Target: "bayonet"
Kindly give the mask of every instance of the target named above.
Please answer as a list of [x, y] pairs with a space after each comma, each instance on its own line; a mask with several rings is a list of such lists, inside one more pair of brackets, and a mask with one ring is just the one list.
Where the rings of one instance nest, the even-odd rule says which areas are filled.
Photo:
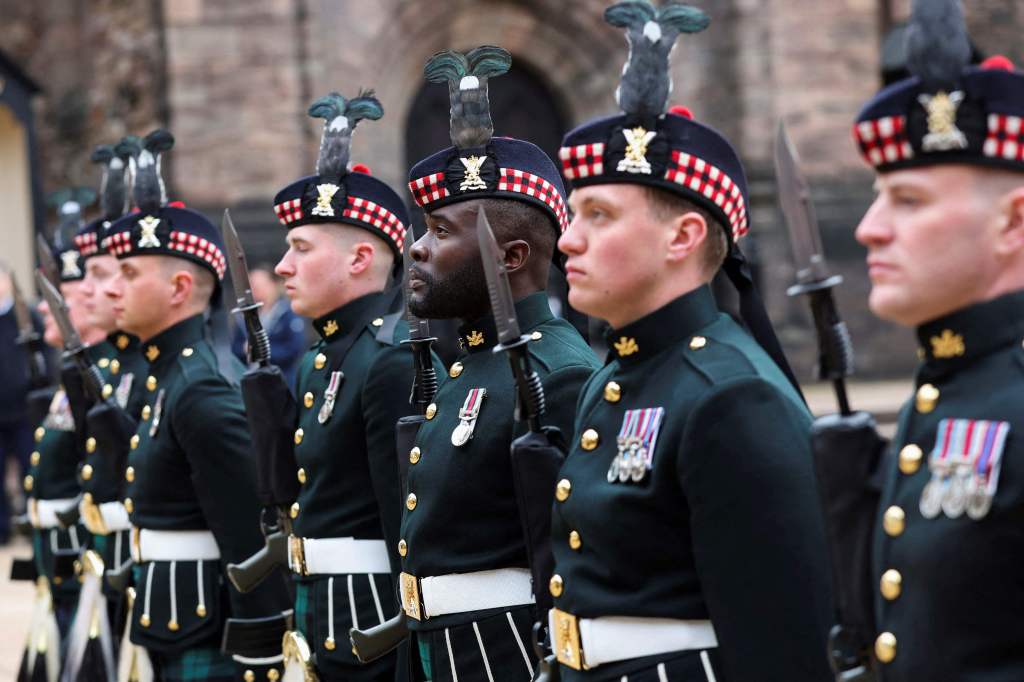
[[260, 319], [258, 311], [262, 304], [255, 301], [252, 291], [245, 253], [229, 212], [225, 208], [221, 228], [227, 252], [227, 260], [236, 297], [236, 306], [231, 312], [243, 314], [249, 342], [249, 354], [251, 362], [264, 366], [269, 365], [271, 354], [269, 339]]
[[17, 344], [23, 347], [28, 355], [30, 380], [32, 388], [39, 388], [46, 385], [48, 381], [46, 374], [45, 359], [41, 343], [41, 335], [36, 331], [28, 308], [16, 279], [12, 275], [13, 299], [13, 307], [18, 329], [18, 335], [15, 340]]
[[40, 267], [47, 280], [55, 287], [59, 287], [60, 283], [60, 270], [52, 250], [49, 244], [42, 234], [37, 234], [37, 248]]
[[832, 381], [840, 411], [844, 415], [851, 414], [844, 379], [853, 373], [853, 355], [852, 344], [847, 327], [838, 315], [832, 289], [842, 282], [842, 277], [830, 273], [823, 251], [821, 238], [808, 185], [800, 169], [798, 156], [786, 132], [784, 124], [780, 123], [775, 142], [775, 163], [780, 203], [788, 229], [795, 259], [797, 282], [786, 291], [789, 296], [805, 295], [809, 297], [819, 344], [818, 374], [820, 379]]
[[[414, 358], [415, 377], [412, 389], [411, 402], [417, 405], [421, 415], [433, 400], [438, 388], [438, 382], [433, 363], [431, 347], [437, 338], [431, 336], [428, 320], [416, 316], [412, 311], [409, 304], [410, 292], [407, 281], [403, 280], [402, 286], [405, 305], [404, 316], [409, 328], [409, 339], [401, 342], [411, 346]], [[410, 274], [413, 260], [411, 254], [412, 236], [411, 229], [406, 235], [403, 247], [403, 267], [407, 279]]]
[[62, 335], [66, 357], [74, 361], [82, 375], [86, 390], [92, 399], [98, 401], [102, 400], [103, 380], [98, 368], [91, 362], [86, 353], [87, 347], [82, 341], [70, 320], [69, 311], [65, 301], [58, 290], [41, 272], [36, 271], [36, 282]]

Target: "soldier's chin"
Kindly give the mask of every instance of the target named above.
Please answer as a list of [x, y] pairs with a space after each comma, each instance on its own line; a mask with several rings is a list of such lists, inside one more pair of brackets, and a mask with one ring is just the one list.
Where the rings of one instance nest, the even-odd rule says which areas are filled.
[[880, 319], [905, 326], [914, 326], [926, 320], [918, 319], [920, 315], [919, 308], [890, 286], [876, 284], [872, 287], [868, 300], [869, 308], [874, 315]]
[[589, 316], [601, 319], [605, 319], [602, 314], [603, 310], [601, 305], [602, 299], [598, 296], [593, 296], [583, 287], [574, 285], [570, 285], [567, 297], [570, 305], [575, 310]]

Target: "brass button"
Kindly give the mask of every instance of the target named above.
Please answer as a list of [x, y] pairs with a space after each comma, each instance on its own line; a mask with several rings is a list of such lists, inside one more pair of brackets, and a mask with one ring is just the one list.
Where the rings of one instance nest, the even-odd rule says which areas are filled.
[[97, 362], [98, 367], [102, 369], [108, 367], [111, 361], [107, 358], [100, 358]]
[[294, 437], [294, 441], [295, 445], [299, 445], [302, 441], [304, 436], [304, 431], [301, 427], [295, 430]]
[[419, 447], [415, 445], [410, 451], [409, 456], [409, 460], [411, 464], [416, 464], [420, 461], [421, 457], [421, 451]]
[[549, 581], [549, 591], [552, 596], [558, 598], [563, 592], [564, 584], [561, 576], [557, 574], [554, 574]]
[[327, 358], [325, 354], [319, 352], [314, 359], [314, 368], [318, 370], [323, 368], [325, 366]]
[[410, 493], [407, 498], [406, 505], [407, 509], [411, 511], [415, 509], [417, 505], [417, 498], [414, 493]]
[[123, 503], [125, 508], [126, 512], [130, 514], [133, 513], [134, 509], [133, 500], [130, 498], [125, 498]]
[[460, 376], [463, 371], [464, 367], [461, 362], [456, 361], [449, 369], [449, 376], [452, 378], [456, 378]]
[[378, 317], [373, 320], [371, 324], [376, 327], [380, 327], [382, 326], [384, 322], [383, 318]]
[[536, 341], [541, 339], [543, 335], [542, 332], [538, 331], [533, 331], [530, 336], [531, 340]]
[[181, 352], [182, 356], [187, 358], [192, 356], [194, 352], [194, 349], [190, 347], [185, 347]]
[[147, 390], [151, 392], [156, 390], [158, 383], [156, 377], [152, 375], [148, 375], [146, 382], [146, 386]]
[[151, 625], [151, 620], [148, 614], [143, 614], [140, 618], [140, 626], [147, 628]]
[[34, 438], [36, 442], [40, 442], [43, 438], [45, 434], [45, 428], [41, 426], [36, 428], [34, 434]]
[[437, 407], [436, 403], [432, 403], [427, 406], [425, 413], [425, 419], [429, 420], [433, 419], [437, 412]]
[[896, 569], [889, 569], [884, 572], [880, 581], [880, 592], [885, 599], [891, 601], [899, 597], [901, 592], [902, 576]]
[[903, 533], [905, 526], [905, 511], [900, 507], [895, 505], [890, 507], [884, 512], [883, 519], [883, 528], [887, 535], [891, 537], [897, 537]]
[[109, 398], [113, 392], [113, 388], [111, 384], [108, 383], [103, 386], [101, 393], [102, 398], [105, 399]]
[[82, 479], [86, 481], [91, 480], [93, 473], [93, 468], [90, 464], [85, 464], [82, 468], [81, 473]]
[[329, 637], [325, 639], [324, 645], [327, 650], [332, 651], [335, 649], [336, 645], [335, 638]]
[[180, 627], [177, 621], [173, 620], [170, 620], [167, 625], [168, 629], [173, 632], [176, 632], [179, 628]]
[[275, 668], [272, 668], [267, 671], [267, 679], [271, 682], [277, 682], [280, 675], [279, 671]]
[[37, 451], [33, 451], [30, 456], [30, 465], [34, 466], [38, 465], [41, 459], [41, 454]]
[[110, 362], [110, 370], [112, 374], [118, 374], [120, 369], [120, 364], [119, 360], [115, 359]]
[[306, 470], [303, 468], [299, 468], [297, 472], [297, 479], [301, 484], [305, 484], [307, 479]]
[[405, 557], [408, 552], [408, 547], [407, 543], [405, 539], [401, 539], [398, 544], [398, 552], [401, 557]]
[[86, 443], [86, 453], [91, 454], [95, 452], [97, 446], [97, 442], [95, 437], [88, 437]]
[[137, 449], [140, 442], [140, 437], [138, 434], [134, 434], [130, 440], [130, 447], [132, 450]]
[[26, 475], [23, 480], [23, 484], [24, 490], [28, 492], [32, 491], [34, 484], [34, 479], [32, 475]]
[[621, 398], [621, 385], [614, 381], [609, 381], [604, 388], [603, 396], [606, 401], [612, 403], [617, 403]]
[[54, 576], [53, 581], [54, 585], [59, 585], [63, 583], [63, 578], [60, 576]]
[[197, 616], [201, 618], [205, 618], [207, 614], [207, 609], [203, 604], [199, 604], [196, 608], [195, 612]]
[[934, 410], [935, 405], [939, 398], [940, 392], [934, 385], [927, 383], [920, 386], [916, 392], [915, 403], [915, 407], [919, 413], [926, 414]]
[[570, 496], [572, 485], [570, 480], [562, 478], [556, 485], [556, 490], [555, 495], [558, 502], [564, 502]]
[[243, 682], [255, 682], [255, 673], [250, 669], [246, 669], [243, 675]]
[[313, 392], [306, 392], [303, 398], [304, 406], [307, 408], [312, 408], [315, 400]]
[[698, 335], [693, 337], [689, 342], [689, 346], [691, 350], [697, 350], [701, 349], [705, 347], [707, 343], [707, 338]]
[[145, 405], [142, 410], [141, 416], [144, 421], [148, 421], [152, 413], [152, 409], [150, 405]]
[[572, 530], [569, 535], [568, 542], [571, 549], [575, 550], [579, 550], [582, 545], [582, 541], [580, 535], [577, 531]]
[[908, 475], [915, 473], [920, 467], [923, 457], [923, 451], [917, 444], [908, 444], [901, 449], [899, 455], [899, 461], [898, 465], [901, 472]]
[[580, 442], [582, 449], [589, 451], [593, 450], [597, 447], [599, 440], [599, 434], [594, 428], [587, 428], [581, 436]]
[[134, 481], [135, 477], [135, 472], [134, 467], [128, 466], [125, 471], [125, 480], [130, 483]]
[[888, 663], [894, 660], [896, 653], [897, 641], [895, 636], [890, 632], [882, 632], [876, 639], [874, 648], [876, 657], [881, 663]]
[[290, 518], [295, 519], [299, 515], [300, 509], [300, 505], [296, 502], [291, 505], [289, 512]]

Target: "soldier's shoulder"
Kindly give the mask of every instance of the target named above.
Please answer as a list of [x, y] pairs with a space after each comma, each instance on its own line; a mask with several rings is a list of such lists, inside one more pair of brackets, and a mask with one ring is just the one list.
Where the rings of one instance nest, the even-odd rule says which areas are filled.
[[372, 335], [376, 342], [384, 346], [398, 346], [402, 340], [408, 339], [409, 330], [408, 325], [399, 311], [373, 319], [367, 326], [367, 329]]
[[677, 351], [693, 369], [712, 386], [745, 379], [759, 379], [780, 385], [787, 383], [785, 377], [768, 355], [749, 334], [729, 316], [722, 314], [716, 320], [682, 343]]
[[551, 373], [570, 367], [577, 367], [593, 371], [600, 367], [600, 363], [593, 351], [576, 329], [565, 320], [557, 318], [538, 326], [531, 334], [530, 348], [531, 358], [539, 365], [536, 370]]

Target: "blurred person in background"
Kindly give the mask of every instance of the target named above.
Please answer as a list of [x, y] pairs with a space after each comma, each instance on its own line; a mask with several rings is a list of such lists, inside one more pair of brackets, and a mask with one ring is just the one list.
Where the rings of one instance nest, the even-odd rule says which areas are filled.
[[[270, 265], [260, 264], [250, 271], [250, 280], [255, 301], [262, 304], [260, 311], [261, 321], [268, 334], [272, 353], [271, 362], [280, 368], [289, 386], [294, 389], [294, 384], [298, 361], [307, 345], [304, 321], [292, 311], [288, 301], [281, 296], [280, 282]], [[243, 362], [247, 362], [248, 351], [245, 330], [240, 322], [233, 327], [232, 350]]]

